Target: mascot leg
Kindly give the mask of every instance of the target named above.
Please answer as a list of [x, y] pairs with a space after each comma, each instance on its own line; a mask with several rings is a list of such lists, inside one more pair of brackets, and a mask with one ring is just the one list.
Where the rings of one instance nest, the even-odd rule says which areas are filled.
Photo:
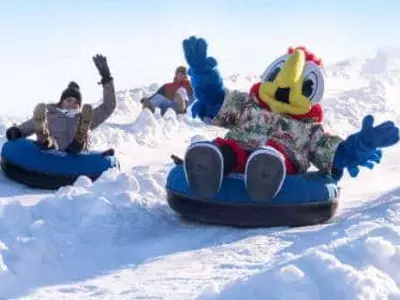
[[200, 196], [204, 198], [208, 198], [214, 196], [219, 190], [224, 176], [232, 172], [244, 172], [245, 166], [249, 153], [244, 150], [233, 140], [218, 138], [212, 142], [201, 142], [192, 144], [186, 152], [184, 160], [184, 167], [186, 179], [191, 188]]
[[223, 176], [223, 167], [224, 163], [222, 154], [219, 148], [213, 142], [201, 142], [190, 145], [186, 152], [184, 159], [184, 168], [186, 179], [188, 183], [195, 193], [204, 198], [212, 197], [216, 193], [217, 193], [221, 185]]
[[263, 202], [270, 200], [279, 192], [283, 184], [286, 174], [286, 165], [284, 156], [277, 150], [269, 146], [265, 146], [257, 149], [251, 154], [247, 162], [245, 172], [245, 185], [250, 196], [254, 201]]

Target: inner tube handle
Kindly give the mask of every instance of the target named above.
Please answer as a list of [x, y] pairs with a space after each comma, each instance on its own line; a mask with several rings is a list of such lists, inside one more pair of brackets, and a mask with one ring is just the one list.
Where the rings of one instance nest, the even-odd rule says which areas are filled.
[[180, 158], [177, 156], [173, 154], [170, 156], [172, 160], [173, 160], [176, 165], [180, 165], [183, 164], [184, 161]]

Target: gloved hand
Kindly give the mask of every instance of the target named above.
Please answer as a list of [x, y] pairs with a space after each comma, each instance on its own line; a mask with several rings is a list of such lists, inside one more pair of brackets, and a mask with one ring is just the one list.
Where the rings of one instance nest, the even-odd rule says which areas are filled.
[[207, 57], [207, 42], [202, 38], [198, 38], [193, 36], [183, 41], [183, 46], [185, 58], [189, 65], [189, 69], [188, 73], [191, 78], [191, 84], [192, 84], [196, 100], [191, 108], [193, 117], [199, 116], [202, 120], [205, 117], [213, 119], [215, 117], [220, 109], [223, 103], [225, 95], [225, 90], [222, 78], [217, 69], [217, 62], [215, 58], [211, 57]]
[[192, 70], [200, 73], [211, 70], [217, 66], [217, 62], [215, 58], [211, 57], [207, 57], [207, 51], [208, 45], [205, 39], [193, 36], [183, 41], [183, 45], [185, 58], [187, 62]]
[[371, 152], [370, 156], [365, 158], [363, 162], [362, 162], [357, 166], [351, 166], [347, 168], [349, 173], [351, 177], [357, 177], [360, 171], [359, 168], [359, 166], [367, 167], [369, 169], [373, 169], [374, 167], [374, 163], [379, 164], [382, 158], [382, 156], [383, 154], [381, 149], [377, 149], [377, 150]]
[[379, 164], [382, 157], [382, 150], [377, 148], [389, 147], [395, 144], [399, 141], [399, 130], [392, 121], [387, 121], [373, 128], [374, 119], [370, 114], [363, 119], [361, 131], [350, 136], [338, 146], [333, 163], [333, 168], [339, 171], [347, 167], [350, 176], [355, 177], [359, 174], [359, 167], [363, 166], [373, 170], [374, 163]]
[[17, 126], [13, 126], [9, 128], [8, 128], [6, 132], [6, 136], [7, 140], [12, 141], [16, 140], [17, 139], [22, 137], [22, 134], [20, 130]]
[[113, 80], [113, 79], [110, 74], [109, 68], [108, 66], [106, 57], [100, 54], [98, 54], [92, 58], [101, 76], [101, 81], [102, 82], [98, 83], [103, 85]]

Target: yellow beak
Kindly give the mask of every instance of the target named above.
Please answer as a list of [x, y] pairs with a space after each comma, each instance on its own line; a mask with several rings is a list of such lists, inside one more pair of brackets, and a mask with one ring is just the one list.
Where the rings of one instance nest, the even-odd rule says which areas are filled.
[[301, 77], [303, 70], [305, 62], [305, 55], [304, 51], [298, 50], [293, 52], [289, 58], [284, 64], [276, 79], [276, 82], [279, 88], [287, 88], [292, 87], [298, 82]]

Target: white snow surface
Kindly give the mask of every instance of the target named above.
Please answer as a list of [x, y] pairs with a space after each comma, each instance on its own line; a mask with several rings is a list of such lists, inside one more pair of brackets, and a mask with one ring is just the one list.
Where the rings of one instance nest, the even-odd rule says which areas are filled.
[[[339, 211], [332, 221], [322, 225], [298, 228], [275, 228], [243, 229], [184, 222], [167, 205], [164, 187], [167, 175], [173, 164], [169, 157], [173, 152], [181, 157], [192, 140], [210, 139], [223, 134], [226, 130], [208, 126], [187, 116], [177, 116], [170, 110], [164, 117], [141, 110], [140, 97], [155, 91], [158, 84], [147, 87], [118, 92], [118, 104], [116, 112], [109, 121], [94, 132], [94, 144], [99, 150], [115, 146], [122, 165], [121, 170], [108, 170], [93, 184], [85, 177], [80, 177], [74, 185], [63, 187], [56, 191], [34, 190], [11, 181], [0, 174], [0, 299], [250, 299], [400, 299], [400, 189], [398, 175], [400, 168], [400, 145], [385, 150], [383, 162], [372, 170], [363, 169], [355, 180], [346, 174], [341, 183], [342, 190]], [[359, 130], [362, 118], [371, 112], [379, 122], [389, 118], [399, 124], [400, 116], [400, 50], [383, 48], [365, 57], [355, 57], [326, 68], [327, 79], [324, 106], [327, 129], [344, 137]], [[248, 90], [258, 77], [235, 74], [225, 79], [228, 87]], [[5, 142], [4, 133], [6, 128], [21, 119], [3, 116], [0, 120], [1, 143]]]

